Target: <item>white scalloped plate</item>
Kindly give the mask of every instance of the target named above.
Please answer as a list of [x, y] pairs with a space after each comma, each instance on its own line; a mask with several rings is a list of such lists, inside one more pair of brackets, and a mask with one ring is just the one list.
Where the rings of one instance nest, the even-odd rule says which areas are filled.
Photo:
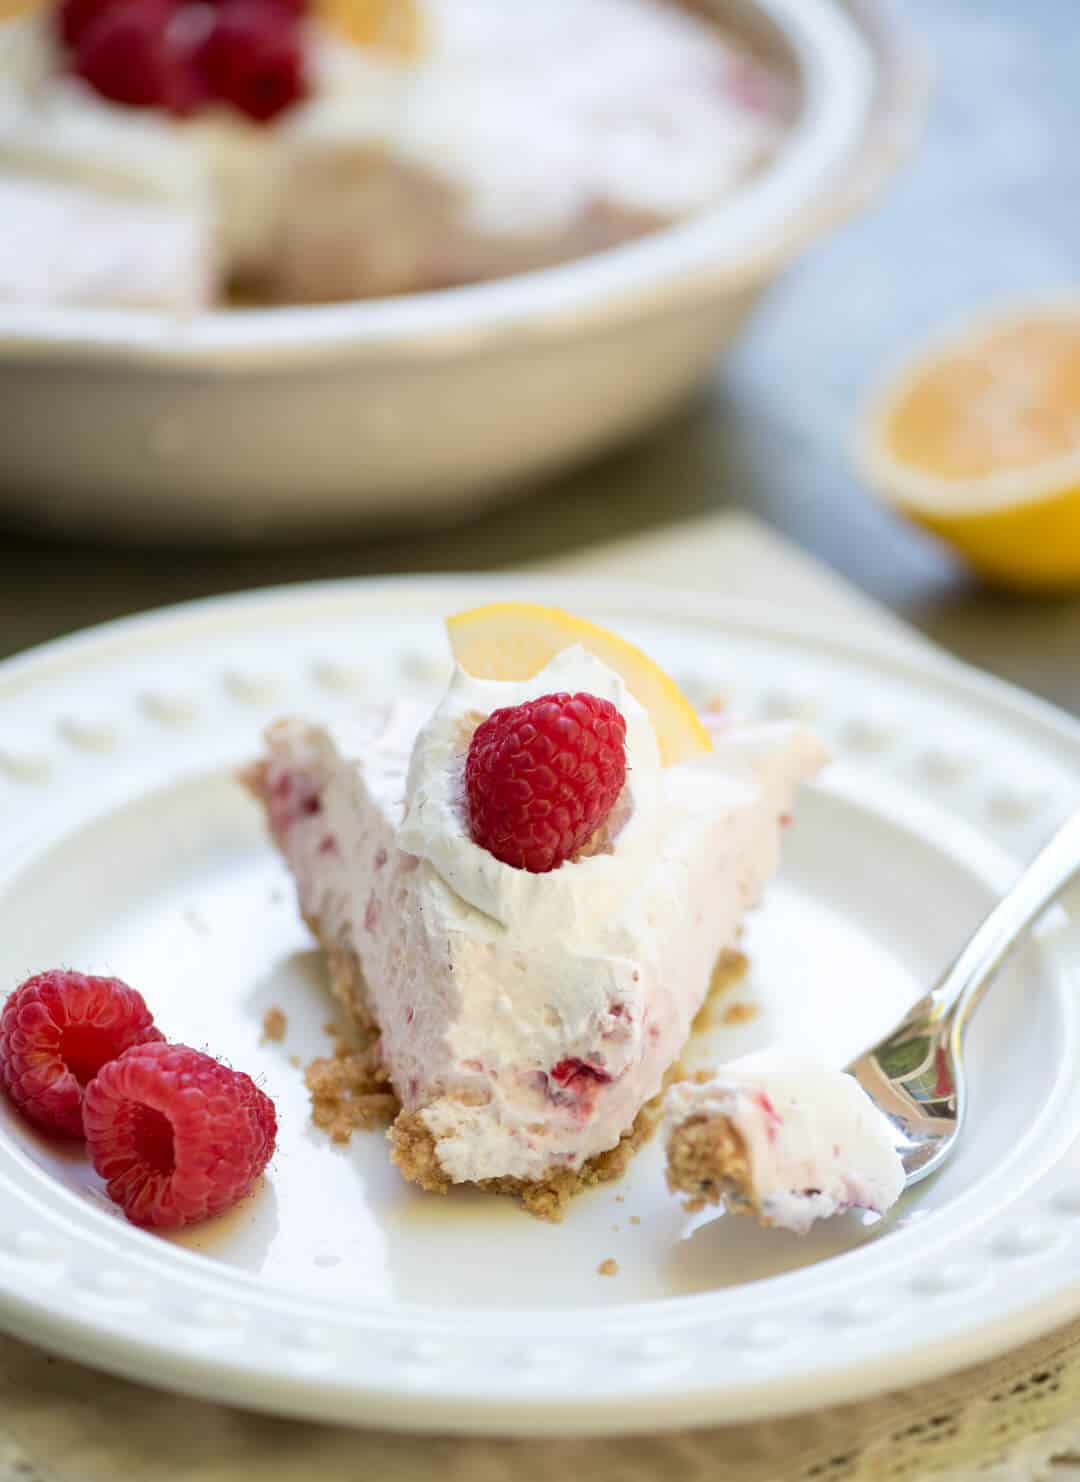
[[[0, 1106], [0, 1325], [22, 1337], [131, 1377], [244, 1405], [347, 1422], [465, 1431], [586, 1433], [749, 1418], [826, 1404], [934, 1375], [1024, 1339], [1080, 1311], [1080, 1088], [1075, 1083], [1078, 922], [1061, 908], [999, 983], [974, 1027], [974, 1108], [965, 1146], [940, 1178], [910, 1194], [888, 1222], [848, 1217], [799, 1240], [734, 1219], [685, 1215], [663, 1189], [659, 1149], [646, 1149], [623, 1182], [581, 1196], [558, 1228], [534, 1222], [507, 1202], [466, 1194], [438, 1201], [400, 1183], [377, 1133], [335, 1149], [309, 1127], [300, 1072], [290, 1059], [322, 1051], [328, 1006], [319, 966], [254, 808], [230, 776], [257, 748], [261, 726], [283, 711], [338, 715], [360, 697], [401, 687], [435, 696], [447, 665], [440, 616], [493, 595], [532, 595], [590, 613], [653, 650], [699, 698], [724, 689], [750, 714], [804, 713], [835, 747], [835, 766], [804, 798], [779, 878], [750, 929], [751, 978], [736, 993], [760, 1010], [750, 1022], [715, 1029], [694, 1054], [709, 1059], [784, 1038], [825, 1048], [839, 1064], [880, 1032], [938, 971], [1013, 873], [1080, 794], [1080, 728], [1047, 707], [931, 655], [900, 656], [777, 614], [700, 598], [513, 577], [332, 584], [213, 601], [115, 625], [42, 649], [0, 669], [0, 986], [57, 963], [122, 974], [143, 991], [168, 1035], [200, 1044], [263, 1076], [282, 1114], [279, 1153], [258, 1194], [218, 1224], [169, 1240], [136, 1232], [112, 1211], [81, 1157], [60, 1154]], [[260, 1044], [261, 1017], [276, 1002], [290, 1015], [286, 1044]], [[596, 1272], [612, 1256], [619, 1275]]]

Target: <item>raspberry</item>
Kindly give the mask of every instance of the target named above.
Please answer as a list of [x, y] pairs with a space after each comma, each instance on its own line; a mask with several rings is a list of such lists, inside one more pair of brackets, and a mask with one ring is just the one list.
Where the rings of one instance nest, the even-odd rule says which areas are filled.
[[13, 1102], [29, 1120], [49, 1132], [82, 1137], [84, 1089], [103, 1066], [134, 1045], [162, 1039], [140, 994], [119, 980], [57, 970], [31, 977], [9, 996], [0, 1015], [0, 1080]]
[[574, 856], [608, 817], [625, 781], [625, 719], [610, 702], [589, 694], [558, 693], [493, 712], [475, 731], [466, 760], [465, 783], [471, 838], [503, 862], [534, 873], [548, 872]]
[[223, 0], [210, 31], [199, 51], [198, 62], [213, 98], [233, 106], [257, 122], [267, 122], [304, 97], [307, 90], [304, 59], [297, 13], [277, 0]]
[[[275, 8], [290, 18], [299, 19], [305, 16], [309, 9], [309, 0], [253, 0], [257, 5], [270, 6]], [[210, 0], [216, 8], [220, 8], [224, 5], [235, 3], [235, 0]]]
[[179, 1228], [222, 1213], [247, 1195], [273, 1154], [277, 1128], [274, 1104], [248, 1076], [186, 1046], [159, 1043], [136, 1046], [103, 1068], [87, 1088], [83, 1110], [87, 1144], [95, 1170], [106, 1180], [108, 1196], [120, 1205], [132, 1224], [162, 1229]]
[[599, 1066], [592, 1064], [577, 1057], [568, 1057], [554, 1064], [548, 1073], [551, 1079], [558, 1085], [565, 1088], [576, 1083], [591, 1081], [603, 1084], [612, 1081], [611, 1074]]
[[206, 93], [188, 48], [178, 39], [175, 7], [170, 0], [116, 0], [104, 6], [79, 34], [73, 60], [73, 71], [109, 101], [133, 107], [162, 107], [177, 113], [191, 112]]
[[[304, 17], [309, 11], [309, 0], [254, 0], [258, 4], [271, 5], [289, 17], [298, 19]], [[232, 4], [235, 0], [205, 0], [213, 7], [219, 9], [226, 4]], [[202, 3], [202, 0], [195, 0], [195, 3]]]
[[554, 1064], [546, 1075], [546, 1088], [549, 1099], [556, 1104], [569, 1107], [583, 1118], [591, 1117], [601, 1087], [612, 1082], [612, 1075], [601, 1067], [576, 1057], [568, 1057]]
[[115, 8], [125, 0], [63, 0], [56, 14], [56, 22], [62, 42], [67, 48], [77, 48], [84, 34], [106, 11]]

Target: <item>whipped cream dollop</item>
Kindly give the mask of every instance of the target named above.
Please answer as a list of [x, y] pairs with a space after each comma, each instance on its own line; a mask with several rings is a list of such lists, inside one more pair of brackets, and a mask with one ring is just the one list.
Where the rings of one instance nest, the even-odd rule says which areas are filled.
[[[541, 942], [553, 932], [573, 942], [612, 914], [637, 886], [657, 850], [660, 758], [652, 722], [618, 675], [578, 645], [559, 654], [538, 676], [516, 683], [485, 681], [456, 668], [445, 697], [418, 736], [409, 768], [405, 817], [399, 835], [400, 846], [430, 864], [463, 901], [515, 933], [522, 942]], [[464, 771], [468, 748], [477, 725], [493, 711], [559, 692], [588, 693], [611, 702], [626, 720], [627, 778], [622, 796], [613, 811], [614, 830], [605, 851], [569, 862], [546, 874], [536, 874], [504, 863], [470, 838], [465, 804]]]

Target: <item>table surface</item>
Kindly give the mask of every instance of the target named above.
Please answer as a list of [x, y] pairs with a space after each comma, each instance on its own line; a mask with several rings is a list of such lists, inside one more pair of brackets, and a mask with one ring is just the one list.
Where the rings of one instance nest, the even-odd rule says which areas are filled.
[[880, 208], [819, 247], [776, 289], [705, 394], [639, 445], [455, 529], [302, 549], [197, 553], [96, 550], [0, 533], [0, 655], [95, 621], [186, 598], [284, 581], [413, 570], [481, 569], [550, 557], [575, 547], [729, 507], [752, 510], [953, 652], [1080, 712], [1080, 599], [1011, 599], [980, 590], [942, 551], [871, 502], [853, 476], [847, 455], [854, 412], [883, 365], [952, 317], [1009, 298], [1069, 292], [1080, 238], [1080, 155], [1072, 146], [1080, 111], [1073, 73], [1077, 22], [1072, 0], [981, 0], [978, 5], [943, 5], [940, 0], [895, 0], [900, 15], [930, 42], [939, 74], [923, 144]]

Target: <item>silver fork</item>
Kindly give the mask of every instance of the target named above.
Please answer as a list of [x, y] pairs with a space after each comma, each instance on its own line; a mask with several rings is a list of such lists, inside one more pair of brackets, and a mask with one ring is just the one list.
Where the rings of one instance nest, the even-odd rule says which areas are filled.
[[1080, 873], [1080, 811], [1074, 813], [1028, 866], [970, 939], [936, 987], [917, 1002], [889, 1035], [847, 1067], [892, 1124], [908, 1187], [936, 1171], [952, 1153], [962, 1129], [969, 1099], [963, 1055], [965, 1031], [1000, 966], [1017, 941]]

